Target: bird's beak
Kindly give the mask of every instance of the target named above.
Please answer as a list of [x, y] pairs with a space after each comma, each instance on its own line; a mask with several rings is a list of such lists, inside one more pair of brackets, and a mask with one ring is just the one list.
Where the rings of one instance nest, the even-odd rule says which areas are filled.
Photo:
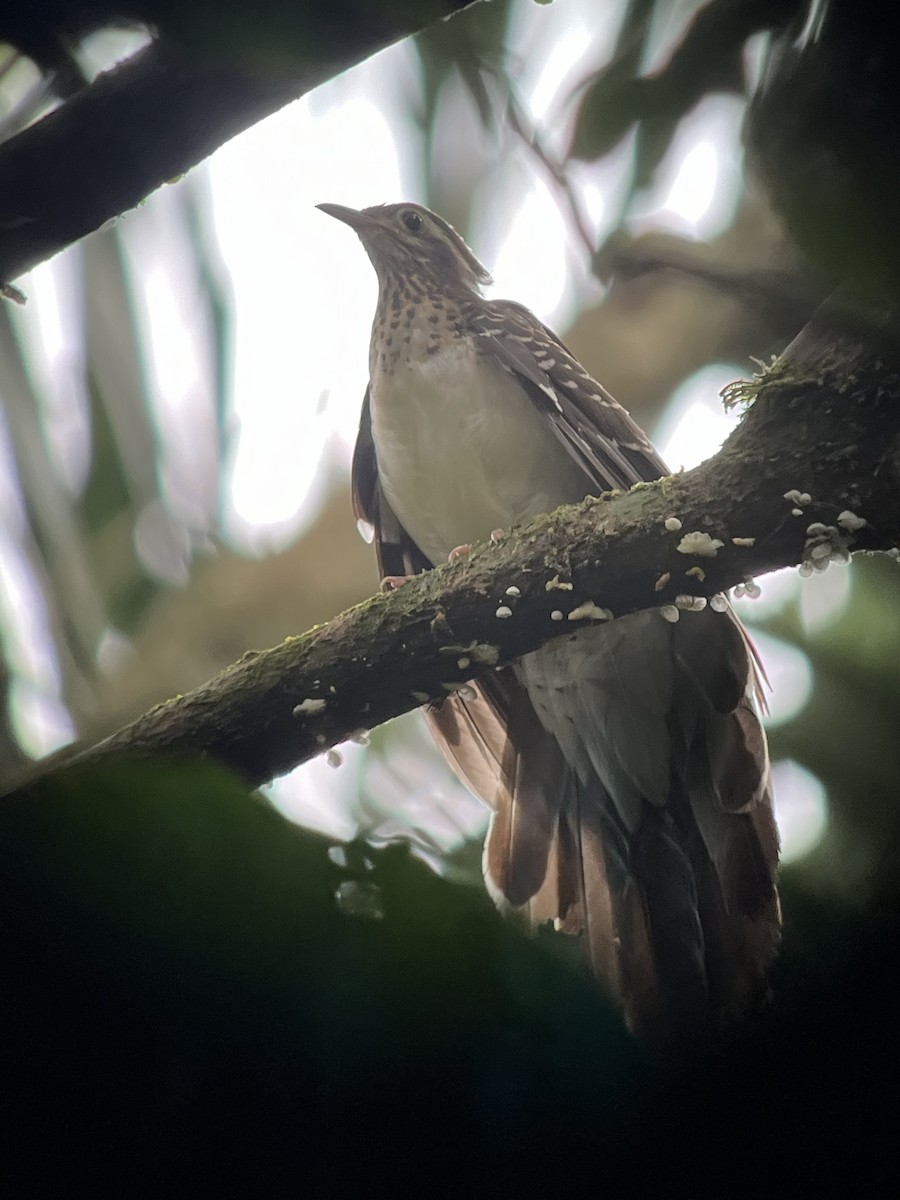
[[361, 232], [372, 227], [375, 222], [371, 216], [362, 211], [341, 205], [328, 203], [324, 203], [315, 206], [320, 210], [346, 224], [356, 231]]

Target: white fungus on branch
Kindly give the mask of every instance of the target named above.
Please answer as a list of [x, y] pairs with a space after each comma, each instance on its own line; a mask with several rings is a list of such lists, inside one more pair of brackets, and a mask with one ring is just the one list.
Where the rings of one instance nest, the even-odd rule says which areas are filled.
[[612, 619], [613, 615], [610, 610], [599, 607], [594, 601], [586, 601], [569, 612], [567, 620], [572, 621], [586, 619], [596, 621], [604, 621]]
[[856, 532], [867, 524], [867, 520], [848, 510], [844, 510], [837, 518], [837, 524], [849, 532]]
[[725, 544], [719, 539], [713, 538], [707, 533], [700, 531], [694, 531], [683, 535], [676, 548], [679, 553], [711, 558], [716, 556], [718, 551]]
[[784, 499], [790, 502], [794, 505], [801, 508], [807, 506], [811, 503], [811, 495], [807, 492], [802, 492], [796, 489], [792, 489], [784, 493]]

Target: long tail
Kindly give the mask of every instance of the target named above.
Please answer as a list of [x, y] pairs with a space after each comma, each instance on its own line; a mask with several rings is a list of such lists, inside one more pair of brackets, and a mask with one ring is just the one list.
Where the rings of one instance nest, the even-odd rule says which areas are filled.
[[760, 1005], [768, 994], [768, 971], [778, 946], [780, 917], [774, 879], [778, 839], [768, 806], [763, 803], [753, 812], [711, 814], [702, 829], [694, 817], [691, 797], [677, 784], [666, 806], [646, 805], [638, 832], [630, 836], [609, 817], [597, 817], [612, 810], [603, 794], [576, 789], [575, 802], [561, 809], [544, 882], [528, 905], [534, 923], [552, 920], [565, 932], [583, 934], [585, 953], [593, 970], [622, 1006], [628, 1023], [635, 1031], [649, 1033], [701, 1030]]
[[519, 666], [479, 680], [477, 701], [453, 699], [428, 714], [433, 730], [455, 770], [494, 810], [483, 859], [492, 894], [510, 906], [525, 908], [534, 924], [551, 921], [564, 932], [581, 934], [589, 966], [623, 1006], [628, 1023], [637, 1031], [665, 1033], [714, 1025], [759, 1003], [767, 994], [767, 974], [779, 941], [780, 916], [776, 887], [778, 840], [772, 813], [765, 739], [752, 699], [756, 676], [740, 626], [727, 614], [714, 614], [661, 644], [670, 627], [653, 614], [618, 622], [549, 653], [546, 647]]
[[772, 810], [764, 736], [751, 703], [745, 696], [730, 714], [707, 709], [682, 752], [674, 753], [670, 787], [664, 802], [616, 803], [596, 776], [583, 784], [571, 773], [564, 789], [544, 882], [528, 904], [533, 922], [553, 920], [567, 932], [582, 934], [590, 966], [621, 1003], [630, 1027], [643, 1032], [687, 1031], [717, 1024], [760, 1005], [768, 995], [768, 973], [780, 939], [780, 911], [776, 887], [778, 836]]

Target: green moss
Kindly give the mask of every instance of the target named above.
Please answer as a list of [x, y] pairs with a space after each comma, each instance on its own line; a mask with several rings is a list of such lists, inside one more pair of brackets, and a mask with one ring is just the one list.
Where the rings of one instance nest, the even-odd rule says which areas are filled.
[[842, 395], [858, 386], [856, 375], [845, 363], [825, 355], [815, 365], [812, 371], [807, 363], [798, 363], [781, 358], [774, 358], [767, 364], [757, 360], [760, 370], [749, 380], [738, 380], [726, 386], [721, 393], [724, 407], [729, 410], [739, 406], [749, 408], [763, 393], [770, 395], [773, 389], [790, 391], [794, 400], [798, 393], [807, 388], [820, 392]]

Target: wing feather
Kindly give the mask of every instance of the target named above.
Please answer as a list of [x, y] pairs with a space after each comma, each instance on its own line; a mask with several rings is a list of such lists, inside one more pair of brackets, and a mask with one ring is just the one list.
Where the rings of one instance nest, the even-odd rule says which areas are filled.
[[359, 430], [355, 445], [351, 470], [351, 488], [353, 511], [365, 541], [374, 542], [380, 577], [418, 574], [434, 565], [424, 554], [402, 526], [388, 503], [379, 480], [376, 451], [372, 433], [370, 391], [367, 387], [362, 407]]
[[603, 387], [593, 380], [566, 346], [547, 326], [539, 325], [544, 338], [535, 340], [535, 318], [522, 306], [510, 301], [495, 301], [485, 306], [495, 319], [473, 331], [484, 338], [484, 349], [519, 379], [540, 411], [546, 415], [553, 431], [582, 470], [596, 493], [614, 488], [626, 490], [638, 482], [653, 480], [669, 472], [643, 431]]
[[493, 811], [484, 854], [485, 874], [495, 890], [512, 906], [523, 906], [538, 892], [545, 880], [550, 849], [554, 841], [567, 768], [556, 740], [539, 723], [527, 694], [509, 668], [478, 681], [474, 701], [453, 696], [426, 711], [426, 717], [453, 769]]

